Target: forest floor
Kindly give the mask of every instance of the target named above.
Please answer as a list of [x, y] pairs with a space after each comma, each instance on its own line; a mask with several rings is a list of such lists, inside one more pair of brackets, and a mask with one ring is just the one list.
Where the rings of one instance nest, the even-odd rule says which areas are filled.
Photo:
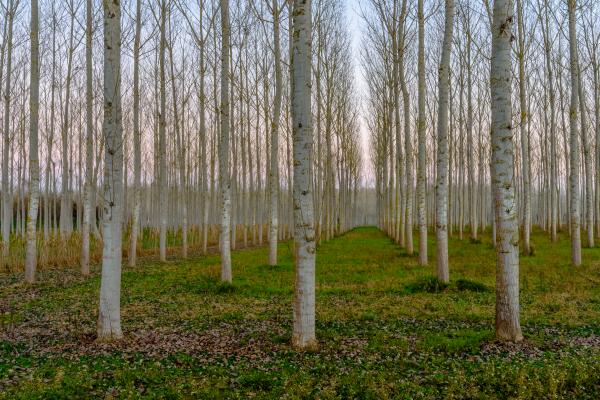
[[[486, 234], [481, 244], [455, 238], [450, 241], [451, 285], [442, 288], [434, 279], [434, 259], [428, 267], [419, 267], [416, 261], [374, 228], [358, 228], [319, 247], [317, 267], [317, 334], [320, 348], [310, 352], [297, 352], [290, 347], [293, 264], [290, 243], [280, 245], [280, 266], [266, 266], [267, 248], [243, 250], [233, 253], [233, 285], [220, 284], [218, 255], [166, 263], [146, 262], [133, 269], [124, 267], [122, 289], [122, 323], [126, 338], [113, 344], [95, 342], [99, 278], [97, 268], [92, 278], [82, 279], [75, 270], [57, 270], [40, 273], [40, 284], [25, 287], [18, 274], [0, 276], [0, 398], [320, 398], [407, 398], [555, 398], [600, 399], [600, 249], [584, 249], [584, 266], [571, 268], [568, 238], [563, 236], [558, 244], [551, 245], [543, 233], [534, 232], [535, 256], [521, 257], [521, 318], [525, 341], [519, 344], [501, 344], [494, 340], [494, 307], [495, 253]], [[430, 237], [430, 256], [435, 255], [434, 239]]]

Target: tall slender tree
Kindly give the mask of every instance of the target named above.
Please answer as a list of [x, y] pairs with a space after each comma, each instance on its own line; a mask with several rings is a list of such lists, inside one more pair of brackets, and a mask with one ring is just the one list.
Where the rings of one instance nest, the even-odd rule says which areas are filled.
[[140, 70], [139, 65], [140, 57], [142, 16], [141, 15], [141, 0], [136, 0], [135, 31], [133, 53], [133, 137], [134, 163], [134, 199], [129, 254], [128, 261], [130, 266], [136, 266], [137, 246], [138, 236], [140, 228], [141, 190], [141, 171], [142, 167], [141, 150], [140, 102]]
[[292, 344], [301, 349], [316, 347], [315, 322], [315, 272], [316, 248], [314, 222], [314, 207], [310, 181], [310, 159], [313, 143], [311, 97], [312, 13], [312, 0], [294, 0], [292, 13], [293, 23], [291, 63], [291, 80], [294, 178], [293, 183], [295, 266], [295, 279]]
[[526, 97], [525, 64], [525, 37], [523, 15], [523, 7], [522, 0], [517, 0], [518, 49], [519, 92], [520, 116], [520, 121], [521, 151], [523, 204], [524, 208], [523, 213], [523, 229], [524, 237], [523, 244], [525, 254], [530, 254], [531, 250], [530, 241], [531, 213], [531, 192], [530, 183], [529, 136], [527, 128], [528, 114]]
[[576, 0], [567, 0], [568, 13], [570, 66], [571, 90], [571, 97], [569, 109], [570, 135], [569, 143], [570, 145], [570, 168], [569, 175], [570, 197], [570, 216], [572, 259], [573, 266], [578, 266], [582, 263], [580, 222], [581, 218], [580, 207], [580, 184], [579, 186], [580, 172], [579, 137], [578, 120], [579, 96], [578, 85], [579, 87], [579, 70], [578, 49], [576, 27]]
[[280, 25], [279, 8], [278, 0], [273, 0], [272, 4], [273, 26], [273, 31], [275, 82], [275, 92], [273, 116], [271, 123], [271, 163], [269, 171], [270, 175], [270, 218], [269, 241], [269, 265], [277, 265], [277, 255], [278, 233], [279, 223], [278, 219], [279, 201], [279, 130], [281, 115], [282, 89], [283, 89], [282, 79]]
[[426, 109], [425, 54], [425, 31], [424, 0], [418, 0], [418, 8], [417, 12], [418, 24], [418, 118], [417, 123], [418, 135], [417, 192], [418, 217], [419, 233], [419, 265], [427, 265], [428, 261], [427, 248], [426, 182]]
[[227, 282], [232, 282], [232, 277], [230, 232], [231, 220], [231, 186], [229, 164], [229, 156], [230, 148], [229, 144], [230, 126], [230, 91], [229, 87], [230, 45], [229, 0], [220, 0], [221, 26], [221, 97], [219, 109], [220, 119], [219, 160], [219, 185], [221, 193], [221, 206], [220, 210], [221, 218], [221, 229], [219, 242], [221, 254], [221, 280]]
[[454, 0], [445, 0], [445, 20], [444, 37], [442, 47], [442, 52], [439, 69], [439, 83], [437, 137], [437, 173], [436, 196], [436, 228], [437, 250], [437, 277], [444, 282], [449, 282], [448, 249], [448, 234], [447, 230], [448, 212], [448, 123], [450, 64], [453, 31], [454, 9]]
[[123, 193], [123, 148], [121, 98], [121, 28], [120, 24], [121, 12], [120, 0], [103, 0], [104, 22], [104, 111], [103, 132], [105, 149], [104, 154], [103, 225], [103, 249], [100, 298], [98, 321], [98, 339], [104, 341], [120, 339], [122, 335], [120, 312], [122, 245]]
[[158, 147], [159, 154], [158, 158], [159, 166], [159, 210], [160, 216], [159, 239], [159, 253], [161, 261], [166, 261], [168, 210], [167, 158], [166, 118], [166, 71], [165, 67], [166, 49], [166, 30], [167, 8], [167, 0], [161, 0], [160, 5], [160, 32], [158, 61], [159, 65], [160, 95], [159, 105], [158, 126], [159, 136], [158, 140], [159, 146]]
[[[86, 155], [85, 172], [84, 205], [84, 210], [82, 230], [82, 241], [81, 270], [83, 275], [89, 275], [90, 251], [90, 228], [92, 217], [92, 202], [93, 166], [93, 78], [92, 52], [93, 34], [92, 28], [93, 20], [92, 0], [86, 0], [86, 52], [85, 56], [86, 72]], [[95, 211], [93, 216], [95, 224]]]
[[491, 111], [492, 169], [492, 188], [497, 231], [496, 248], [497, 261], [496, 274], [496, 335], [500, 340], [519, 341], [523, 339], [519, 319], [519, 244], [517, 206], [515, 199], [514, 176], [514, 135], [512, 125], [511, 76], [512, 76], [511, 43], [514, 15], [512, 0], [494, 0], [493, 13], [491, 70], [490, 75]]
[[13, 38], [14, 19], [19, 0], [9, 0], [7, 4], [6, 15], [8, 34], [6, 40], [7, 57], [6, 66], [7, 73], [5, 85], [4, 100], [4, 119], [2, 161], [2, 207], [3, 211], [2, 216], [2, 253], [5, 260], [9, 257], [10, 241], [11, 226], [13, 219], [13, 209], [10, 178], [9, 171], [9, 160], [11, 143], [10, 122], [11, 102], [12, 98], [11, 94], [12, 74]]
[[31, 42], [30, 53], [31, 57], [30, 64], [30, 123], [29, 146], [29, 165], [30, 175], [29, 194], [30, 196], [27, 223], [27, 236], [25, 266], [25, 280], [29, 283], [33, 283], [36, 279], [37, 253], [37, 244], [36, 227], [40, 192], [39, 188], [40, 176], [38, 140], [39, 112], [39, 97], [40, 75], [39, 50], [39, 7], [38, 0], [32, 0], [30, 5], [31, 13], [31, 27], [30, 34]]

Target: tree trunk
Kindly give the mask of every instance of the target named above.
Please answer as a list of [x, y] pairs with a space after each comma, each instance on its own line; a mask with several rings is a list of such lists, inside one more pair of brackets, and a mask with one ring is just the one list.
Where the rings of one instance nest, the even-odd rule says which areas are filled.
[[448, 234], [447, 230], [448, 212], [448, 142], [449, 72], [453, 30], [454, 8], [454, 0], [445, 0], [445, 28], [439, 72], [438, 122], [437, 149], [437, 174], [436, 197], [436, 224], [437, 254], [437, 275], [440, 280], [444, 282], [449, 282], [448, 247]]
[[158, 157], [159, 165], [159, 183], [158, 187], [159, 195], [159, 213], [160, 217], [159, 238], [159, 250], [160, 260], [166, 262], [168, 202], [167, 161], [166, 124], [166, 81], [165, 62], [166, 40], [166, 19], [167, 9], [166, 0], [162, 0], [161, 3], [159, 57], [160, 100], [159, 113], [158, 117], [159, 121], [159, 153]]
[[491, 84], [491, 93], [492, 183], [497, 234], [496, 247], [497, 260], [496, 277], [496, 335], [499, 340], [519, 341], [523, 339], [519, 319], [519, 279], [518, 220], [514, 186], [514, 166], [511, 91], [511, 39], [513, 20], [513, 6], [511, 0], [495, 0], [493, 18], [491, 70], [490, 80]]
[[3, 207], [2, 224], [3, 257], [6, 263], [9, 254], [11, 225], [13, 218], [12, 192], [10, 183], [9, 168], [10, 140], [10, 119], [11, 88], [12, 66], [13, 28], [15, 9], [14, 0], [10, 0], [8, 4], [7, 13], [8, 26], [7, 49], [7, 73], [4, 98], [4, 124], [3, 141], [2, 164], [2, 203]]
[[269, 265], [277, 265], [277, 254], [278, 232], [278, 214], [279, 202], [278, 198], [279, 190], [279, 141], [278, 143], [282, 95], [282, 72], [281, 63], [280, 28], [278, 2], [277, 0], [273, 0], [272, 6], [273, 22], [275, 70], [275, 92], [273, 118], [271, 122], [271, 151], [270, 184], [270, 218], [269, 241]]
[[530, 244], [531, 208], [530, 170], [529, 149], [529, 141], [527, 127], [528, 116], [526, 99], [525, 64], [525, 36], [523, 22], [523, 9], [522, 0], [517, 0], [518, 26], [518, 41], [519, 85], [520, 115], [521, 154], [523, 194], [523, 203], [524, 207], [523, 214], [523, 242], [525, 254], [529, 255], [531, 251]]
[[419, 264], [423, 266], [428, 264], [427, 247], [427, 228], [426, 205], [426, 131], [425, 98], [426, 93], [425, 82], [425, 52], [423, 0], [419, 0], [418, 5], [418, 111], [418, 157], [417, 180], [417, 195], [418, 213], [419, 235]]
[[120, 302], [122, 246], [123, 184], [123, 150], [120, 81], [121, 77], [120, 70], [121, 38], [120, 18], [121, 13], [119, 0], [103, 0], [104, 16], [104, 112], [103, 133], [105, 141], [105, 146], [103, 214], [103, 224], [104, 240], [98, 324], [98, 340], [107, 341], [120, 339], [122, 335], [120, 316]]
[[92, 0], [87, 0], [86, 3], [86, 71], [86, 167], [85, 178], [84, 201], [84, 209], [82, 233], [81, 271], [83, 275], [89, 275], [90, 252], [90, 225], [92, 217], [92, 201], [93, 159], [93, 89], [92, 82], [93, 78], [92, 73], [92, 44], [93, 36], [92, 27], [93, 19]]
[[314, 207], [310, 181], [310, 163], [313, 143], [311, 99], [311, 43], [312, 39], [311, 14], [311, 0], [294, 0], [294, 6], [292, 15], [293, 21], [291, 76], [294, 170], [293, 194], [294, 208], [295, 280], [292, 344], [299, 349], [315, 347], [317, 343], [315, 333], [315, 272], [316, 248], [314, 226]]
[[229, 14], [229, 0], [220, 0], [221, 24], [222, 35], [221, 58], [221, 100], [219, 109], [220, 113], [220, 121], [219, 160], [219, 185], [221, 192], [221, 225], [220, 240], [221, 262], [221, 279], [225, 282], [232, 282], [230, 231], [231, 219], [231, 187], [229, 171], [229, 116], [230, 110], [229, 87], [229, 71], [230, 37]]
[[580, 222], [580, 192], [579, 179], [580, 169], [578, 133], [578, 119], [579, 95], [578, 91], [579, 79], [579, 67], [576, 30], [576, 18], [575, 14], [576, 4], [576, 0], [568, 0], [569, 33], [570, 51], [571, 98], [569, 110], [570, 130], [570, 168], [569, 175], [570, 197], [570, 225], [571, 229], [572, 263], [576, 266], [581, 265], [581, 245]]
[[25, 278], [26, 282], [31, 283], [35, 282], [35, 278], [37, 259], [37, 247], [36, 228], [39, 200], [39, 184], [40, 180], [38, 144], [39, 100], [40, 67], [39, 60], [39, 31], [38, 0], [32, 0], [30, 5], [31, 11], [31, 47], [30, 52], [31, 56], [30, 87], [30, 125], [29, 148], [29, 165], [30, 171], [29, 194], [29, 207], [27, 221], [27, 236], [25, 266]]

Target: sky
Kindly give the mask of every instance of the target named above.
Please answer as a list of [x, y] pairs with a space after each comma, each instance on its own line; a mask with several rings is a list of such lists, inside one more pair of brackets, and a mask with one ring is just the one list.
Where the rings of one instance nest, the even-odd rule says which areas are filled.
[[[361, 38], [363, 30], [363, 21], [360, 15], [360, 0], [346, 0], [346, 13], [348, 20], [349, 31], [352, 36], [352, 48], [354, 56], [353, 59], [354, 63], [356, 91], [359, 97], [359, 104], [363, 104], [364, 97], [367, 93], [367, 88], [360, 62], [360, 56]], [[372, 172], [369, 147], [369, 133], [364, 118], [364, 109], [360, 106], [361, 118], [360, 125], [361, 133], [361, 143], [363, 150], [363, 172], [366, 176], [364, 177], [369, 181], [372, 177]]]

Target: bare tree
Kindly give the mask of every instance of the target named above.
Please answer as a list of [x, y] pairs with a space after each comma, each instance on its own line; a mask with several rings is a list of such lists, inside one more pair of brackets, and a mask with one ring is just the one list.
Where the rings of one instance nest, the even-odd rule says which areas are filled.
[[121, 86], [121, 29], [120, 25], [121, 9], [120, 0], [103, 0], [104, 20], [104, 112], [103, 133], [105, 142], [104, 165], [103, 229], [104, 237], [98, 325], [98, 339], [105, 341], [120, 339], [122, 335], [120, 313], [121, 267], [122, 255], [123, 178], [123, 140], [122, 135]]
[[29, 147], [29, 161], [30, 177], [29, 194], [30, 194], [28, 215], [27, 220], [27, 237], [25, 267], [25, 280], [29, 283], [34, 283], [37, 263], [37, 244], [36, 227], [40, 193], [39, 188], [40, 175], [39, 166], [38, 132], [39, 122], [39, 95], [40, 75], [39, 52], [39, 9], [38, 0], [32, 0], [30, 7], [31, 9], [31, 26], [30, 35], [31, 39], [30, 94], [30, 124]]
[[511, 42], [513, 22], [513, 4], [511, 0], [495, 0], [493, 11], [491, 74], [490, 78], [491, 96], [492, 180], [495, 215], [497, 229], [496, 250], [497, 257], [496, 280], [496, 335], [500, 340], [519, 341], [523, 339], [519, 319], [519, 265], [517, 204], [515, 200], [514, 179], [514, 155], [512, 123], [511, 82], [512, 69], [511, 52]]
[[418, 8], [417, 12], [418, 24], [418, 119], [417, 124], [418, 132], [418, 146], [417, 185], [417, 199], [419, 234], [419, 265], [427, 265], [428, 261], [427, 250], [427, 227], [426, 204], [426, 133], [425, 97], [426, 95], [425, 74], [425, 20], [423, 6], [424, 0], [418, 0]]
[[140, 229], [141, 189], [141, 172], [142, 168], [141, 151], [140, 101], [140, 73], [139, 69], [141, 40], [141, 0], [136, 0], [135, 28], [135, 32], [133, 52], [133, 140], [134, 156], [134, 202], [130, 241], [130, 247], [128, 260], [131, 267], [136, 265], [137, 242]]
[[219, 160], [219, 185], [221, 193], [221, 229], [219, 242], [221, 254], [221, 280], [227, 282], [232, 282], [231, 253], [230, 235], [231, 217], [231, 187], [229, 165], [229, 155], [230, 101], [229, 96], [230, 92], [229, 88], [230, 42], [229, 7], [229, 0], [220, 0], [221, 16], [221, 100], [219, 109], [220, 117]]
[[294, 235], [296, 272], [295, 277], [293, 324], [292, 344], [300, 349], [316, 347], [315, 324], [315, 271], [316, 249], [314, 222], [314, 208], [310, 182], [310, 159], [313, 143], [311, 99], [311, 86], [312, 4], [311, 0], [294, 0], [292, 15], [293, 20], [291, 73], [292, 116], [294, 167]]
[[449, 83], [450, 75], [449, 71], [453, 30], [454, 8], [454, 0], [445, 0], [445, 25], [441, 59], [439, 69], [439, 84], [437, 136], [437, 174], [436, 197], [436, 223], [437, 253], [437, 274], [439, 279], [445, 282], [449, 282], [448, 249], [447, 216], [448, 200], [448, 110]]
[[580, 192], [579, 181], [580, 167], [578, 118], [579, 98], [579, 65], [577, 44], [576, 21], [575, 11], [576, 9], [576, 0], [567, 0], [569, 25], [569, 35], [571, 91], [571, 98], [569, 110], [570, 134], [570, 168], [569, 175], [570, 197], [570, 225], [571, 229], [572, 263], [576, 266], [581, 265], [581, 256], [580, 209]]

